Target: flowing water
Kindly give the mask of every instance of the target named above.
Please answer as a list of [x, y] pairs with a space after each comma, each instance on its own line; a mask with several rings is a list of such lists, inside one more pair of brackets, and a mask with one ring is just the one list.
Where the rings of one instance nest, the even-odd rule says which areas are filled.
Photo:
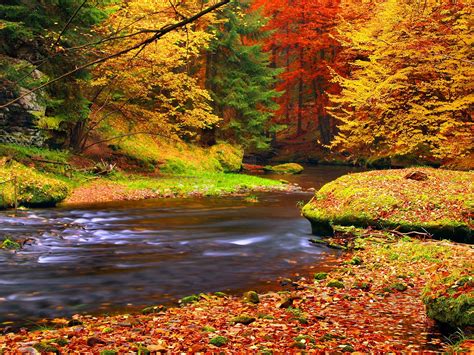
[[[10, 321], [23, 323], [45, 317], [69, 316], [73, 313], [122, 310], [130, 307], [171, 302], [180, 297], [199, 292], [228, 291], [233, 292], [253, 288], [258, 289], [282, 276], [290, 276], [309, 267], [323, 267], [335, 252], [309, 244], [310, 224], [298, 214], [297, 202], [311, 199], [311, 192], [295, 193], [261, 193], [258, 203], [246, 202], [243, 197], [229, 197], [198, 199], [179, 199], [108, 203], [99, 205], [32, 210], [20, 212], [15, 216], [9, 211], [0, 213], [0, 235], [30, 240], [22, 251], [16, 252], [0, 251], [0, 322]], [[352, 170], [347, 167], [307, 167], [304, 174], [284, 178], [300, 184], [304, 188], [316, 188]]]

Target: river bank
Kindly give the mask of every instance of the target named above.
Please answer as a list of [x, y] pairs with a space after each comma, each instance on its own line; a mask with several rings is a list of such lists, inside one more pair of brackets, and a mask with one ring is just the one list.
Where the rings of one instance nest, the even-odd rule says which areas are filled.
[[[454, 339], [448, 340], [439, 334], [433, 321], [427, 317], [423, 298], [431, 281], [439, 278], [440, 274], [461, 272], [472, 275], [472, 263], [473, 251], [471, 247], [444, 241], [425, 241], [365, 230], [358, 234], [345, 236], [355, 242], [358, 250], [342, 256], [337, 267], [328, 273], [318, 273], [296, 280], [287, 281], [293, 288], [265, 294], [247, 293], [244, 297], [228, 296], [221, 293], [198, 295], [181, 299], [182, 307], [166, 309], [158, 305], [143, 310], [142, 314], [124, 314], [116, 316], [98, 316], [76, 315], [72, 320], [56, 319], [57, 329], [45, 329], [38, 331], [21, 331], [0, 336], [4, 354], [33, 350], [69, 352], [74, 351], [107, 354], [130, 352], [194, 352], [217, 351], [233, 352], [242, 351], [336, 351], [343, 352], [449, 350], [460, 350]], [[470, 346], [466, 340], [463, 346]]]

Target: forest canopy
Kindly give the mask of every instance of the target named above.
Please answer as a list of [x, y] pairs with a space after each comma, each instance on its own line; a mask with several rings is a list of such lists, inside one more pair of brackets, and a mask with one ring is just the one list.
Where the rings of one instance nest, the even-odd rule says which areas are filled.
[[303, 143], [307, 149], [353, 161], [373, 161], [401, 156], [418, 162], [444, 163], [461, 158], [472, 160], [473, 106], [472, 10], [465, 1], [371, 1], [303, 0], [161, 1], [64, 0], [47, 2], [31, 0], [7, 0], [0, 5], [0, 79], [4, 85], [0, 100], [3, 110], [20, 98], [35, 100], [45, 109], [35, 113], [37, 126], [45, 132], [47, 145], [81, 152], [97, 140], [138, 133], [206, 146], [225, 141], [242, 146], [250, 153], [265, 153], [286, 144]]

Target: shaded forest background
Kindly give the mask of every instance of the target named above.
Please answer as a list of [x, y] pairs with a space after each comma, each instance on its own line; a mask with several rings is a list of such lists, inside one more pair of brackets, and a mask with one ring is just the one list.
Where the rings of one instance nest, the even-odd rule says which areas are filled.
[[[234, 0], [154, 41], [155, 32], [187, 19], [216, 4], [212, 1], [68, 0], [5, 0], [0, 6], [0, 133], [2, 142], [66, 149], [81, 153], [105, 144], [111, 149], [124, 149], [127, 144], [146, 153], [148, 142], [180, 142], [206, 147], [223, 141], [242, 146], [247, 155], [280, 160], [346, 162], [381, 165], [416, 163], [472, 168], [473, 130], [472, 114], [473, 100], [472, 6], [462, 1], [380, 0], [376, 1], [302, 0]], [[110, 57], [97, 65], [86, 65]]]

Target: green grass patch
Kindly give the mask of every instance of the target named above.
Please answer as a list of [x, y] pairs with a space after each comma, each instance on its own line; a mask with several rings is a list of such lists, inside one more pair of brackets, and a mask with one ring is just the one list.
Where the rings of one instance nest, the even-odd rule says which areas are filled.
[[113, 180], [116, 182], [132, 190], [150, 189], [160, 194], [187, 195], [194, 193], [199, 193], [208, 196], [214, 196], [246, 190], [251, 190], [259, 188], [273, 188], [284, 187], [284, 185], [278, 181], [252, 176], [240, 174], [210, 173], [197, 174], [194, 176], [166, 176], [158, 178], [126, 177], [120, 177]]

